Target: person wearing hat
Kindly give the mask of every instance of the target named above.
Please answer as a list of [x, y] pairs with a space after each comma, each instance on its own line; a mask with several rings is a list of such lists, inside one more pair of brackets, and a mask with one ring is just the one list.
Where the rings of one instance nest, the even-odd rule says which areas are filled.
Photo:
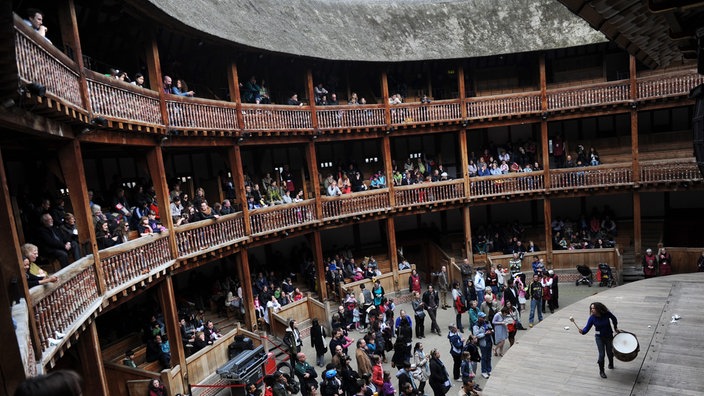
[[658, 265], [657, 260], [657, 256], [653, 253], [652, 249], [648, 248], [645, 254], [642, 259], [643, 272], [645, 278], [651, 278], [657, 276], [657, 267]]
[[478, 314], [478, 319], [473, 328], [473, 334], [478, 339], [478, 343], [481, 354], [481, 364], [482, 376], [485, 378], [489, 378], [492, 370], [491, 362], [492, 350], [493, 345], [491, 335], [493, 331], [491, 324], [486, 321], [486, 314], [480, 311]]
[[558, 286], [559, 280], [559, 276], [552, 270], [548, 270], [548, 276], [552, 279], [551, 294], [551, 301], [552, 309], [558, 309], [559, 307], [558, 301], [559, 295], [559, 290]]

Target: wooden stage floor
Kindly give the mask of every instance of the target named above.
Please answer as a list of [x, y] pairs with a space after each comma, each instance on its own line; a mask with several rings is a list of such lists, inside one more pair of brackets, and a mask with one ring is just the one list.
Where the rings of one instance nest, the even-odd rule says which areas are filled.
[[[520, 341], [505, 353], [504, 357], [494, 365], [492, 374], [484, 387], [484, 395], [615, 395], [704, 395], [704, 311], [701, 306], [704, 289], [704, 273], [692, 273], [638, 281], [604, 291], [562, 308], [522, 335]], [[606, 369], [608, 379], [599, 378], [593, 328], [588, 335], [580, 335], [568, 317], [573, 316], [579, 325], [584, 326], [588, 316], [588, 307], [592, 301], [601, 301], [617, 316], [620, 329], [636, 334], [640, 345], [640, 353], [632, 362], [615, 361], [615, 370]], [[682, 318], [672, 324], [672, 317], [677, 314]]]

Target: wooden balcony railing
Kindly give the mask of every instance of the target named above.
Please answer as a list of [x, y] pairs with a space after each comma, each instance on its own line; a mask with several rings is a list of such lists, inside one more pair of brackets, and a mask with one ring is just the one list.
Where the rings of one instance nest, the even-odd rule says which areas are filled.
[[244, 120], [244, 130], [304, 130], [313, 128], [310, 107], [306, 106], [259, 105], [243, 104], [242, 108]]
[[283, 230], [317, 222], [318, 220], [316, 215], [315, 200], [311, 199], [291, 204], [278, 205], [259, 209], [255, 209], [250, 212], [251, 226], [253, 235], [261, 234]]
[[680, 160], [645, 161], [640, 163], [640, 182], [643, 184], [701, 181], [702, 177], [696, 162], [693, 158]]
[[79, 75], [75, 72], [76, 68], [75, 63], [64, 54], [58, 50], [27, 26], [19, 17], [15, 16], [15, 51], [19, 76], [24, 83], [37, 83], [45, 86], [48, 94], [77, 108], [82, 108], [82, 103], [80, 91]]
[[396, 207], [407, 207], [451, 201], [465, 198], [464, 189], [464, 182], [461, 178], [457, 180], [453, 180], [438, 182], [430, 182], [406, 186], [402, 186], [394, 188]]
[[176, 227], [175, 232], [178, 250], [178, 257], [182, 258], [209, 248], [245, 239], [245, 234], [243, 216], [242, 212], [232, 214], [223, 216], [215, 220], [207, 220], [191, 223]]
[[[43, 350], [50, 349], [48, 338], [56, 338], [55, 331], [63, 333], [69, 338], [70, 330], [87, 319], [86, 316], [94, 311], [102, 300], [99, 294], [98, 283], [92, 255], [83, 258], [54, 274], [60, 279], [57, 283], [34, 287], [30, 291], [31, 302], [33, 306], [40, 342]], [[44, 362], [52, 356], [43, 356]]]
[[507, 196], [540, 191], [544, 189], [544, 171], [536, 171], [538, 172], [515, 173], [493, 176], [479, 176], [470, 178], [470, 196], [472, 199], [479, 198], [485, 198], [497, 196]]
[[629, 185], [632, 183], [632, 167], [630, 163], [622, 163], [618, 164], [612, 164], [577, 168], [557, 169], [550, 171], [550, 190], [573, 190], [598, 187], [609, 187]]
[[224, 131], [233, 132], [238, 129], [237, 118], [236, 104], [232, 102], [217, 101], [200, 98], [192, 98], [169, 95], [166, 101], [170, 129], [200, 130], [211, 131]]
[[386, 125], [384, 105], [373, 104], [374, 105], [341, 106], [326, 106], [316, 107], [316, 112], [319, 129], [341, 129], [367, 127], [381, 127]]
[[362, 215], [390, 209], [389, 190], [385, 188], [381, 189], [342, 195], [334, 197], [325, 196], [321, 197], [324, 219], [327, 220], [351, 216]]
[[627, 103], [630, 99], [630, 86], [628, 80], [621, 80], [611, 82], [601, 83], [589, 86], [571, 87], [551, 90], [547, 90], [548, 110], [562, 110], [593, 106], [621, 103]]
[[391, 105], [391, 121], [393, 125], [424, 123], [433, 123], [440, 122], [457, 121], [461, 120], [461, 112], [459, 100], [444, 100], [440, 101], [435, 101], [428, 104], [420, 103], [406, 103], [399, 105]]
[[687, 70], [679, 72], [640, 78], [637, 81], [637, 96], [639, 100], [657, 99], [674, 96], [688, 95], [690, 90], [700, 84], [704, 83], [704, 76], [700, 75], [694, 70]]
[[524, 116], [534, 114], [540, 114], [541, 110], [541, 105], [540, 92], [523, 93], [502, 95], [487, 97], [478, 97], [468, 98], [466, 103], [468, 119], [476, 119], [487, 118], [501, 116]]
[[137, 122], [153, 126], [163, 126], [158, 92], [157, 92], [122, 82], [117, 82], [113, 79], [87, 70], [87, 82], [92, 111], [97, 115], [132, 122]]
[[170, 236], [166, 233], [146, 236], [100, 251], [100, 265], [104, 274], [106, 287], [110, 294], [120, 290], [141, 277], [145, 276], [159, 267], [172, 260], [168, 239]]

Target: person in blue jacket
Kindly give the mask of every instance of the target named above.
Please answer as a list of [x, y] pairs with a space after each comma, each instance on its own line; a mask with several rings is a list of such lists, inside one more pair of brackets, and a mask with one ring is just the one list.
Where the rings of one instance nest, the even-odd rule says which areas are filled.
[[[613, 370], [613, 343], [614, 331], [618, 334], [618, 320], [605, 305], [599, 302], [595, 302], [590, 305], [590, 316], [584, 329], [578, 329], [580, 334], [584, 335], [588, 333], [593, 325], [595, 329], [595, 339], [598, 351], [598, 362], [601, 378], [607, 378], [604, 369], [604, 354], [608, 355], [609, 363], [608, 368]], [[610, 323], [613, 322], [613, 331]]]

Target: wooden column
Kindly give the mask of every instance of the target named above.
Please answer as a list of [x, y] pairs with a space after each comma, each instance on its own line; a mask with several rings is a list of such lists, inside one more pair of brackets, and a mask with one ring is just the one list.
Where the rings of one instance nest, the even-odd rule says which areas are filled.
[[[15, 226], [15, 222], [1, 150], [0, 153], [0, 238], [3, 242], [4, 248], [0, 250], [0, 308], [0, 333], [4, 335], [4, 341], [2, 351], [3, 357], [0, 361], [0, 372], [3, 376], [4, 384], [0, 393], [11, 395], [19, 383], [25, 379], [25, 374], [17, 341], [11, 318], [11, 299], [8, 286], [13, 278], [17, 278], [19, 290], [24, 296], [28, 296], [27, 284], [22, 263], [18, 234]], [[41, 353], [41, 348], [39, 347], [35, 320], [29, 319], [30, 331], [35, 349]], [[34, 318], [34, 311], [28, 300], [29, 318]], [[38, 354], [37, 359], [42, 357]]]
[[162, 118], [162, 122], [168, 131], [168, 113], [166, 105], [166, 96], [164, 91], [158, 46], [153, 28], [145, 25], [144, 28], [148, 32], [149, 39], [146, 50], [146, 59], [149, 78], [149, 84], [151, 89], [159, 92], [160, 107]]
[[[638, 258], [640, 257], [642, 250], [642, 232], [641, 209], [641, 201], [640, 192], [636, 190], [637, 191], [633, 191], [633, 221], [634, 243], [634, 252], [636, 259], [636, 265], [639, 263]], [[624, 247], [620, 247], [622, 252]]]
[[636, 60], [634, 56], [630, 54], [629, 61], [630, 96], [632, 103], [630, 113], [631, 134], [632, 156], [632, 180], [634, 184], [634, 188], [638, 188], [640, 180], [639, 153], [638, 119], [637, 101], [637, 79]]
[[388, 251], [390, 263], [393, 274], [394, 280], [398, 283], [398, 257], [396, 240], [395, 233], [395, 225], [393, 216], [386, 219], [387, 227], [387, 231], [386, 229], [387, 237]]
[[457, 177], [462, 177], [464, 181], [464, 197], [469, 199], [470, 195], [470, 185], [468, 169], [468, 158], [467, 135], [467, 130], [464, 126], [458, 131], [458, 136], [460, 155], [461, 164], [460, 165], [460, 175]]
[[387, 130], [391, 127], [391, 114], [389, 101], [389, 97], [388, 78], [387, 73], [384, 69], [381, 74], [381, 86], [382, 98], [385, 111], [385, 119]]
[[307, 156], [306, 154], [309, 170], [309, 174], [311, 182], [311, 185], [315, 200], [317, 219], [320, 220], [323, 218], [323, 214], [321, 197], [320, 184], [315, 143], [312, 141], [307, 144]]
[[[252, 279], [249, 264], [247, 249], [240, 249], [238, 253], [235, 254], [237, 269], [238, 267], [238, 275], [242, 284], [243, 298], [242, 298], [245, 303], [245, 326], [252, 331], [258, 330], [258, 327], [256, 319], [256, 314], [253, 308], [254, 306], [254, 296], [252, 284]], [[262, 303], [260, 300], [260, 304], [266, 305], [266, 301]]]
[[181, 343], [181, 338], [178, 313], [177, 301], [174, 290], [172, 276], [168, 273], [163, 280], [158, 286], [158, 294], [161, 305], [165, 325], [171, 350], [171, 367], [180, 366], [180, 373], [182, 384], [184, 384], [184, 389], [187, 389], [188, 380], [187, 378], [187, 366], [183, 341]]
[[465, 77], [464, 69], [461, 64], [458, 68], [457, 79], [458, 77], [458, 93], [460, 101], [460, 105], [461, 115], [462, 120], [466, 120], [467, 118], [466, 96]]
[[175, 230], [172, 216], [170, 214], [170, 195], [166, 179], [161, 146], [156, 146], [147, 152], [147, 164], [151, 179], [155, 189], [157, 205], [160, 209], [160, 221], [169, 231], [169, 236], [168, 240], [172, 258], [178, 258], [178, 251]]
[[393, 172], [391, 151], [390, 144], [390, 137], [388, 134], [382, 137], [382, 152], [386, 177], [387, 184], [389, 191], [389, 201], [392, 208], [395, 206], [395, 192], [394, 194], [395, 187], [393, 181]]
[[309, 104], [311, 113], [311, 117], [312, 125], [314, 129], [313, 133], [317, 133], [318, 124], [316, 108], [314, 88], [314, 83], [313, 79], [312, 70], [308, 67], [306, 74], [306, 84], [309, 100]]
[[466, 256], [469, 260], [472, 265], [474, 264], [473, 257], [474, 259], [472, 241], [472, 237], [470, 217], [470, 207], [466, 204], [462, 209], [463, 224], [464, 234], [464, 245]]
[[[328, 296], [326, 284], [322, 243], [319, 230], [315, 230], [307, 236], [313, 255], [313, 260], [314, 258], [318, 284], [317, 283], [318, 290], [318, 294], [321, 301], [327, 300]], [[333, 290], [338, 290], [338, 285], [330, 285]]]
[[92, 113], [86, 78], [84, 71], [84, 65], [76, 15], [74, 0], [64, 0], [62, 6], [58, 7], [59, 22], [61, 27], [62, 39], [64, 44], [71, 48], [74, 60], [78, 70], [76, 70], [80, 76], [79, 83], [81, 94], [82, 106], [88, 113]]
[[545, 246], [545, 250], [547, 255], [546, 260], [546, 264], [552, 262], [553, 253], [552, 244], [552, 231], [551, 224], [552, 220], [551, 207], [551, 202], [550, 198], [544, 197], [544, 214]]
[[84, 394], [89, 395], [105, 395], [109, 394], [107, 381], [108, 381], [103, 364], [103, 359], [100, 348], [101, 345], [95, 321], [91, 321], [91, 323], [86, 325], [86, 329], [81, 336], [77, 346], [78, 355], [80, 359], [84, 382], [83, 387]]
[[230, 62], [229, 69], [227, 74], [228, 78], [228, 85], [230, 97], [231, 102], [236, 102], [236, 109], [237, 125], [240, 130], [244, 130], [244, 119], [242, 111], [242, 105], [237, 66], [234, 62]]
[[541, 54], [539, 61], [539, 65], [541, 101], [541, 110], [543, 114], [540, 125], [541, 129], [541, 135], [542, 165], [544, 172], [544, 185], [546, 192], [550, 187], [550, 177], [549, 172], [550, 168], [549, 157], [548, 128], [547, 117], [548, 104], [547, 101], [546, 73], [545, 60], [545, 55]]
[[243, 219], [244, 227], [246, 235], [251, 235], [251, 221], [249, 216], [249, 212], [244, 183], [244, 178], [241, 155], [240, 148], [237, 144], [232, 146], [228, 147], [227, 152], [229, 165], [234, 181], [234, 185], [237, 196], [242, 207]]

